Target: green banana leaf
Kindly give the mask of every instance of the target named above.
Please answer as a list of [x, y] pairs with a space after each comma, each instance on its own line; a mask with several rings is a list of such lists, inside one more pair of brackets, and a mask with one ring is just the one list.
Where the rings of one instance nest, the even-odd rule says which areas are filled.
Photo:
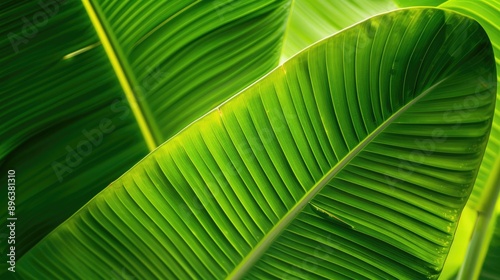
[[[287, 1], [239, 1], [232, 3], [217, 1], [45, 1], [16, 1], [3, 1], [0, 5], [1, 35], [0, 102], [0, 170], [2, 182], [7, 182], [7, 170], [15, 170], [17, 182], [16, 198], [17, 236], [16, 255], [20, 257], [42, 238], [74, 213], [100, 191], [125, 172], [159, 144], [199, 117], [278, 65], [289, 5]], [[7, 205], [7, 188], [1, 187], [0, 204]], [[3, 206], [0, 215], [2, 229], [6, 228], [7, 213]], [[5, 253], [9, 245], [1, 241], [0, 250]], [[0, 267], [4, 273], [6, 264], [3, 260]]]
[[[282, 61], [286, 59], [310, 44], [370, 16], [396, 9], [398, 7], [423, 6], [438, 6], [458, 12], [473, 18], [481, 24], [488, 34], [493, 43], [497, 66], [497, 78], [500, 83], [500, 1], [496, 0], [451, 0], [447, 1], [439, 0], [387, 0], [369, 1], [365, 0], [327, 1], [296, 0], [293, 2], [292, 13], [288, 22]], [[487, 186], [488, 177], [493, 173], [493, 164], [500, 159], [500, 91], [498, 91], [498, 105], [495, 114], [495, 120], [486, 154], [473, 192], [470, 199], [469, 206], [481, 212], [485, 200], [490, 196], [481, 194], [491, 192], [492, 185]]]
[[[476, 246], [470, 246], [469, 254], [463, 268], [468, 267], [469, 275], [461, 275], [462, 279], [477, 278], [481, 268], [485, 255], [488, 250], [488, 240], [491, 240], [491, 235], [499, 230], [493, 230], [494, 226], [499, 224], [495, 221], [493, 210], [499, 199], [500, 183], [498, 175], [500, 168], [500, 89], [500, 45], [500, 1], [496, 0], [479, 0], [475, 1], [461, 0], [449, 0], [447, 1], [397, 1], [399, 6], [406, 6], [427, 4], [434, 6], [441, 4], [439, 7], [457, 12], [471, 17], [479, 22], [486, 31], [493, 45], [495, 56], [497, 72], [497, 100], [494, 121], [488, 144], [474, 188], [467, 206], [478, 212], [477, 217], [476, 225], [482, 225], [476, 227], [472, 243]], [[493, 252], [491, 260], [487, 260], [489, 270], [498, 262]], [[457, 241], [465, 247], [469, 246], [469, 238], [465, 238]], [[464, 224], [464, 229], [459, 229], [467, 233], [471, 224]], [[495, 242], [490, 250], [495, 250], [499, 241]], [[492, 275], [491, 273], [485, 272], [481, 272], [481, 279], [485, 275]], [[491, 221], [492, 225], [488, 225]]]
[[459, 217], [470, 193], [486, 146], [493, 116], [496, 92], [494, 55], [487, 34], [475, 21], [448, 11], [414, 8], [377, 16], [314, 44], [203, 117], [163, 144], [100, 193], [21, 258], [17, 268], [21, 275], [31, 279], [41, 275], [54, 279], [112, 277], [117, 274], [144, 279], [222, 278], [237, 279], [245, 276], [249, 278], [402, 279], [435, 279], [439, 275], [452, 241]]
[[[500, 2], [496, 0], [451, 0], [447, 1], [439, 0], [381, 0], [373, 1], [359, 0], [329, 1], [295, 0], [288, 26], [285, 45], [295, 50], [300, 49], [330, 33], [340, 30], [365, 17], [394, 9], [398, 7], [421, 6], [438, 6], [458, 12], [471, 17], [479, 22], [486, 31], [493, 44], [497, 65], [497, 81], [500, 81]], [[500, 189], [500, 183], [490, 179], [498, 172], [498, 168], [494, 169], [494, 163], [499, 164], [500, 160], [500, 89], [497, 93], [497, 103], [493, 127], [484, 159], [474, 188], [467, 206], [477, 212], [473, 216], [482, 220], [492, 215], [483, 215], [486, 208], [492, 209]], [[452, 254], [450, 262], [461, 265], [465, 255], [465, 250], [469, 245], [469, 241], [471, 237], [471, 229], [476, 222], [463, 222], [458, 230], [463, 238], [456, 241], [456, 253]], [[489, 222], [479, 222], [485, 227], [477, 230], [477, 240], [489, 240], [482, 235], [493, 232], [485, 229]], [[471, 267], [481, 268], [481, 258], [472, 253], [470, 257]], [[450, 274], [455, 274], [460, 266], [450, 267]], [[487, 244], [478, 244], [477, 248], [487, 248]], [[481, 249], [478, 255], [484, 255], [487, 249]]]
[[[468, 255], [462, 267], [469, 272], [462, 271], [461, 279], [477, 278], [481, 270], [482, 264], [488, 249], [488, 244], [494, 231], [494, 226], [499, 224], [495, 222], [494, 212], [495, 204], [498, 204], [498, 200], [500, 188], [500, 183], [498, 175], [500, 171], [500, 90], [497, 89], [497, 97], [495, 115], [493, 125], [488, 144], [477, 179], [467, 206], [473, 209], [478, 213], [477, 216], [475, 231], [473, 236], [462, 240], [457, 240], [459, 246], [469, 247]], [[475, 1], [459, 0], [450, 0], [448, 1], [419, 1], [397, 1], [400, 6], [420, 5], [425, 4], [436, 6], [441, 3], [439, 7], [461, 13], [470, 17], [478, 21], [487, 33], [493, 45], [495, 56], [497, 72], [497, 88], [500, 88], [500, 1], [496, 0], [479, 0]], [[497, 263], [493, 252], [492, 259], [485, 262], [490, 264], [488, 270], [492, 267], [491, 263]], [[464, 224], [464, 228], [458, 229], [467, 233], [471, 224]], [[483, 273], [481, 271], [481, 275], [492, 275], [487, 272]], [[495, 242], [491, 250], [495, 251]], [[472, 241], [468, 240], [472, 237]]]
[[496, 0], [465, 1], [461, 0], [450, 0], [439, 6], [442, 8], [452, 10], [468, 16], [478, 21], [487, 33], [492, 43], [495, 55], [496, 65], [497, 95], [495, 115], [493, 125], [489, 139], [487, 148], [469, 201], [467, 206], [477, 210], [478, 216], [474, 232], [460, 276], [463, 279], [477, 278], [480, 273], [481, 269], [488, 247], [489, 241], [494, 231], [492, 227], [496, 224], [494, 210], [498, 200], [500, 189], [500, 90], [498, 89], [500, 85], [500, 1]]
[[[496, 79], [500, 86], [500, 1], [496, 0], [462, 1], [464, 0], [450, 0], [441, 5], [440, 7], [458, 12], [468, 16], [478, 21], [487, 33], [492, 43], [495, 55], [497, 74]], [[475, 186], [470, 199], [470, 206], [482, 212], [486, 206], [487, 201], [495, 192], [495, 188], [500, 189], [499, 182], [488, 181], [491, 176], [500, 171], [494, 169], [495, 162], [500, 162], [500, 89], [497, 94], [497, 104], [495, 112], [494, 124], [492, 128], [491, 134], [486, 152], [476, 182]]]

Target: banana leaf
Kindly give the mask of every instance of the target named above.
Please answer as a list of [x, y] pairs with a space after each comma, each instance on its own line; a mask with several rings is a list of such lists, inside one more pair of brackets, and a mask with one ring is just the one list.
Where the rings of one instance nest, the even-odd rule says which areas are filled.
[[[500, 89], [500, 46], [500, 1], [496, 0], [464, 1], [462, 0], [449, 0], [440, 5], [441, 8], [452, 10], [468, 16], [478, 21], [487, 33], [492, 43], [495, 55], [496, 67], [497, 95], [494, 120], [486, 151], [469, 201], [468, 206], [475, 210], [478, 214], [474, 231], [467, 255], [461, 270], [459, 277], [462, 279], [478, 278], [479, 274], [488, 274], [481, 272], [481, 268], [486, 256], [491, 235], [495, 232], [494, 227], [499, 225], [495, 221], [495, 205], [499, 203], [498, 200], [500, 189]], [[495, 262], [495, 259], [486, 261], [486, 263]], [[495, 251], [495, 242], [491, 250]]]
[[[293, 6], [292, 13], [288, 26], [285, 45], [294, 50], [300, 49], [330, 33], [343, 29], [365, 17], [394, 9], [398, 7], [425, 6], [435, 6], [461, 13], [478, 21], [486, 31], [493, 44], [497, 65], [497, 81], [500, 81], [500, 34], [499, 30], [500, 22], [500, 2], [496, 0], [480, 0], [476, 1], [462, 0], [381, 0], [373, 1], [357, 0], [335, 1], [323, 1], [295, 0]], [[500, 182], [491, 179], [499, 172], [499, 168], [495, 168], [494, 164], [500, 164], [500, 91], [498, 91], [494, 122], [485, 156], [474, 188], [467, 206], [477, 213], [464, 217], [465, 221], [458, 230], [463, 238], [457, 239], [455, 253], [451, 255], [450, 262], [458, 265], [450, 266], [451, 274], [455, 274], [464, 259], [466, 250], [469, 245], [474, 224], [483, 224], [483, 229], [476, 228], [475, 239], [481, 241], [474, 246], [478, 249], [477, 253], [469, 254], [470, 267], [476, 267], [480, 269], [488, 244], [481, 244], [490, 238], [483, 235], [494, 232], [488, 229], [489, 218], [493, 214], [484, 215], [486, 209], [493, 210], [500, 188]], [[473, 216], [481, 221], [468, 221]], [[467, 279], [473, 276], [463, 276]]]
[[65, 279], [125, 276], [146, 279], [156, 278], [167, 279], [199, 278], [204, 279], [274, 278], [357, 279], [436, 279], [441, 271], [453, 239], [459, 218], [472, 189], [486, 146], [492, 122], [496, 95], [495, 65], [492, 47], [486, 33], [476, 21], [452, 12], [435, 9], [412, 8], [379, 15], [323, 40], [304, 50], [164, 143], [101, 192], [22, 257], [17, 268], [25, 278], [36, 278], [40, 275], [54, 279]]
[[498, 280], [500, 277], [500, 268], [498, 265], [500, 262], [500, 207], [497, 206], [497, 212], [489, 229], [493, 231], [491, 238], [485, 258], [484, 263], [480, 272], [479, 279], [490, 280]]

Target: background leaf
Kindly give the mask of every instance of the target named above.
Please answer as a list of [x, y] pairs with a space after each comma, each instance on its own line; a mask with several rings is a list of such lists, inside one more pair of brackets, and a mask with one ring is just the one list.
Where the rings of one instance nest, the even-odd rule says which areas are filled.
[[[288, 1], [190, 1], [124, 2], [108, 1], [4, 1], [0, 4], [1, 32], [0, 51], [1, 55], [0, 122], [1, 140], [0, 147], [0, 179], [6, 182], [7, 170], [15, 169], [17, 184], [16, 196], [17, 238], [16, 252], [19, 257], [100, 191], [148, 153], [154, 147], [189, 123], [270, 70], [278, 64], [288, 9]], [[0, 200], [1, 205], [7, 205], [7, 188], [2, 188]], [[1, 211], [2, 228], [6, 227], [7, 211]], [[8, 245], [2, 241], [0, 247], [4, 253]]]
[[338, 31], [380, 13], [389, 11], [397, 8], [392, 0], [381, 0], [373, 1], [367, 0], [333, 1], [311, 0], [293, 0], [291, 13], [288, 21], [286, 35], [281, 60], [283, 62], [298, 52], [317, 41], [329, 36]]
[[394, 0], [395, 3], [400, 7], [406, 7], [425, 6], [437, 6], [445, 2], [447, 2], [447, 0]]
[[479, 278], [487, 280], [498, 280], [500, 275], [500, 269], [498, 265], [500, 261], [500, 226], [498, 226], [500, 223], [500, 207], [497, 206], [496, 216], [490, 226], [493, 231], [492, 237], [488, 247], [487, 255], [485, 256], [485, 260], [481, 270]]

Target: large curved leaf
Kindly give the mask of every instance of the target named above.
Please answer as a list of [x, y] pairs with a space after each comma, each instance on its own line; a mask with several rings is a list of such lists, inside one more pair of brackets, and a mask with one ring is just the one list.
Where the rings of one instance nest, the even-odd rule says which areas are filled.
[[[496, 0], [464, 1], [460, 0], [450, 0], [439, 7], [452, 10], [466, 15], [478, 21], [487, 33], [492, 43], [495, 56], [497, 72], [496, 73], [497, 87], [500, 86], [500, 1]], [[488, 182], [489, 178], [496, 173], [500, 171], [494, 169], [495, 162], [500, 162], [500, 89], [497, 94], [497, 99], [494, 122], [485, 155], [470, 199], [469, 205], [480, 212], [482, 212], [486, 206], [486, 203], [494, 192], [493, 188], [500, 188], [498, 185], [500, 182]]]
[[493, 53], [487, 35], [475, 21], [452, 13], [431, 9], [407, 9], [375, 17], [318, 43], [296, 56], [165, 143], [104, 190], [21, 258], [17, 269], [27, 277], [78, 278], [104, 277], [122, 273], [140, 278], [239, 278], [248, 274], [250, 278], [297, 277], [302, 278], [409, 279], [436, 278], [442, 267], [451, 243], [458, 219], [470, 193], [486, 144], [493, 114], [496, 89], [491, 75], [495, 70]]
[[[382, 0], [378, 1], [356, 0], [322, 1], [306, 0], [295, 0], [288, 26], [285, 45], [293, 49], [300, 49], [316, 40], [324, 37], [328, 32], [332, 33], [348, 26], [362, 17], [394, 9], [396, 5], [402, 7], [427, 5], [432, 6], [438, 6], [458, 12], [471, 17], [478, 21], [486, 31], [493, 43], [497, 64], [497, 80], [500, 81], [500, 41], [499, 37], [500, 15], [500, 2], [496, 0], [482, 0], [478, 1], [462, 0]], [[494, 122], [488, 145], [479, 174], [469, 201], [468, 206], [476, 212], [475, 216], [482, 220], [492, 215], [483, 215], [489, 203], [494, 205], [499, 190], [494, 188], [500, 184], [491, 180], [492, 176], [497, 172], [494, 168], [494, 163], [500, 161], [500, 90], [497, 90], [497, 103]], [[458, 240], [455, 246], [463, 248], [456, 248], [456, 252], [464, 252], [469, 244], [471, 230], [470, 223], [464, 222], [459, 228], [460, 236], [464, 236], [464, 240]], [[470, 258], [473, 262], [470, 267], [480, 267], [479, 261], [483, 258], [471, 254]], [[464, 254], [454, 254], [451, 262], [462, 263]], [[480, 236], [476, 239], [487, 240], [482, 235], [487, 232], [485, 228], [477, 230]], [[447, 266], [450, 270], [457, 270], [461, 266]], [[488, 222], [481, 222], [484, 226], [488, 227]], [[478, 244], [479, 248], [485, 246]], [[451, 275], [456, 271], [450, 271]], [[483, 249], [481, 254], [486, 253]]]
[[[215, 1], [22, 1], [3, 1], [0, 5], [1, 33], [6, 35], [0, 38], [0, 82], [0, 132], [0, 179], [6, 183], [7, 170], [14, 169], [17, 175], [16, 215], [18, 219], [16, 252], [18, 257], [154, 148], [183, 127], [266, 73], [277, 65], [288, 12], [288, 1], [239, 1], [232, 3]], [[7, 188], [1, 187], [0, 204], [7, 205]], [[6, 228], [6, 208], [1, 207], [1, 227]], [[1, 242], [2, 253], [9, 244]]]
[[[486, 235], [493, 234], [493, 230], [487, 230], [491, 228], [490, 219], [494, 217], [493, 210], [498, 199], [500, 188], [500, 184], [498, 175], [500, 163], [500, 31], [500, 2], [497, 0], [479, 0], [475, 1], [463, 0], [450, 0], [448, 1], [419, 1], [415, 2], [407, 1], [397, 1], [404, 6], [413, 5], [420, 5], [420, 2], [426, 2], [431, 5], [437, 5], [443, 2], [439, 7], [447, 9], [464, 14], [478, 21], [488, 34], [493, 46], [497, 68], [497, 98], [495, 114], [493, 125], [488, 144], [468, 205], [477, 212], [478, 219], [476, 222], [476, 226], [467, 257], [463, 269], [469, 270], [467, 274], [462, 270], [461, 278], [468, 279], [471, 277], [477, 278], [479, 273], [488, 247], [488, 243], [491, 237]], [[464, 228], [459, 230], [468, 231], [468, 229]], [[466, 247], [468, 242], [462, 242]]]
[[500, 189], [500, 31], [500, 1], [496, 0], [465, 1], [463, 0], [451, 0], [443, 3], [440, 7], [458, 12], [468, 16], [478, 21], [487, 33], [492, 43], [495, 55], [496, 65], [497, 97], [494, 121], [485, 154], [469, 201], [467, 206], [474, 209], [479, 213], [471, 243], [461, 274], [462, 279], [467, 279], [478, 276], [485, 256], [488, 249], [488, 243], [494, 230], [488, 230], [490, 222], [495, 219], [494, 210], [497, 199], [498, 200]]

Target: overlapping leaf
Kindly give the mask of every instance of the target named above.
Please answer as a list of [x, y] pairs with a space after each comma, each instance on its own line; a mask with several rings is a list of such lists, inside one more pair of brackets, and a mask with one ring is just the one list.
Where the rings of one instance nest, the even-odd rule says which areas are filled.
[[492, 226], [493, 232], [490, 243], [484, 263], [480, 272], [479, 279], [490, 280], [498, 280], [500, 276], [500, 267], [497, 265], [500, 261], [500, 211], [498, 211], [492, 223], [493, 227]]
[[[288, 1], [239, 1], [232, 3], [217, 1], [3, 1], [0, 5], [0, 55], [0, 90], [0, 170], [2, 181], [6, 182], [7, 170], [15, 169], [17, 182], [16, 210], [17, 224], [17, 257], [22, 256], [28, 249], [149, 152], [153, 148], [194, 120], [277, 65], [288, 12]], [[6, 188], [2, 188], [0, 204], [7, 205]], [[1, 223], [5, 229], [7, 211], [2, 206]], [[2, 242], [0, 246], [3, 253], [9, 244]]]
[[409, 279], [436, 278], [442, 267], [451, 243], [458, 219], [472, 188], [491, 127], [496, 89], [491, 75], [495, 70], [492, 48], [484, 30], [475, 21], [450, 12], [432, 9], [407, 9], [375, 17], [318, 43], [299, 54], [165, 143], [94, 198], [83, 208], [49, 235], [20, 260], [19, 267], [24, 276], [33, 278], [41, 274], [56, 278], [105, 277], [120, 272], [140, 278], [196, 278], [285, 277], [341, 279]]
[[439, 5], [445, 2], [447, 2], [447, 0], [394, 0], [395, 3], [400, 7], [406, 7], [425, 6], [430, 6], [434, 7]]

